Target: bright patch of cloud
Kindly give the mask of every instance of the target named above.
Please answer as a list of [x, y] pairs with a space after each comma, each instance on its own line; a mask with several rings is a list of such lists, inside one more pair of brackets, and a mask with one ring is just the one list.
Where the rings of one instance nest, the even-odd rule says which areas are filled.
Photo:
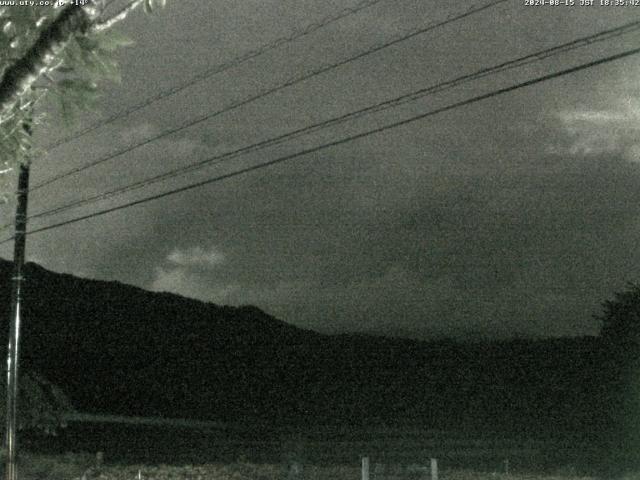
[[237, 286], [219, 282], [219, 278], [212, 279], [211, 270], [226, 263], [226, 256], [215, 247], [207, 248], [195, 247], [187, 249], [176, 248], [167, 255], [165, 259], [167, 266], [156, 267], [154, 280], [148, 285], [149, 290], [168, 292], [191, 298], [218, 303], [229, 303], [229, 299], [237, 290]]
[[550, 152], [569, 154], [573, 156], [581, 155], [585, 156], [612, 153], [620, 154], [630, 161], [640, 161], [640, 100], [629, 97], [614, 103], [610, 109], [595, 109], [581, 108], [557, 112], [554, 117], [559, 120], [563, 131], [566, 136], [566, 142], [561, 145], [553, 145], [548, 148]]
[[559, 112], [558, 117], [566, 124], [571, 125], [577, 122], [585, 122], [597, 124], [607, 124], [613, 122], [622, 122], [632, 120], [624, 113], [620, 112], [598, 111], [588, 111], [584, 110], [582, 111], [570, 111]]
[[206, 250], [200, 247], [194, 247], [187, 250], [175, 249], [167, 256], [167, 260], [172, 264], [183, 267], [214, 267], [225, 263], [226, 259], [223, 253], [213, 247], [208, 250]]

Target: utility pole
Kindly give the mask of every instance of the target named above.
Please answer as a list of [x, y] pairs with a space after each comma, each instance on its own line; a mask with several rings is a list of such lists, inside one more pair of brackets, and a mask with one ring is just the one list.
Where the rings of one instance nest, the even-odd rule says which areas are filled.
[[[6, 451], [5, 474], [5, 480], [17, 480], [17, 417], [19, 342], [24, 274], [28, 194], [29, 184], [29, 174], [30, 168], [28, 163], [22, 163], [19, 168], [15, 225], [13, 266], [9, 338], [7, 358], [6, 411], [5, 447]], [[27, 133], [31, 134], [31, 126], [25, 123], [23, 127]]]

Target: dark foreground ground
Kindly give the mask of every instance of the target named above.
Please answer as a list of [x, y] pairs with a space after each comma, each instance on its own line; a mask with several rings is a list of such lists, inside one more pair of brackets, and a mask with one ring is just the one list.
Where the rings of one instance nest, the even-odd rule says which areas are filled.
[[[370, 459], [371, 480], [428, 479], [430, 458], [437, 458], [441, 480], [458, 480], [547, 478], [552, 479], [595, 478], [601, 479], [636, 478], [622, 472], [637, 471], [625, 461], [626, 455], [622, 450], [593, 446], [592, 439], [577, 435], [540, 438], [509, 437], [498, 432], [456, 432], [404, 427], [369, 428], [365, 429], [311, 426], [291, 428], [252, 425], [250, 429], [202, 429], [132, 424], [73, 423], [59, 431], [57, 436], [19, 437], [20, 452], [34, 452], [22, 456], [21, 480], [53, 478], [62, 479], [123, 478], [227, 479], [288, 480], [327, 479], [361, 479], [360, 462], [364, 455]], [[290, 476], [291, 465], [301, 465], [301, 476]], [[98, 451], [102, 460], [96, 460]]]
[[21, 444], [26, 450], [51, 455], [62, 455], [68, 452], [82, 453], [92, 459], [99, 452], [103, 452], [105, 462], [128, 464], [225, 464], [245, 463], [274, 465], [293, 461], [309, 465], [355, 465], [366, 455], [373, 463], [403, 465], [429, 464], [430, 458], [437, 458], [442, 468], [468, 469], [477, 471], [502, 472], [534, 472], [548, 474], [564, 469], [583, 474], [593, 474], [595, 465], [589, 460], [601, 457], [583, 437], [534, 438], [510, 437], [494, 432], [461, 432], [430, 430], [406, 427], [347, 428], [302, 426], [283, 428], [253, 426], [249, 429], [228, 429], [210, 430], [129, 424], [74, 423], [59, 431], [55, 437], [46, 436], [24, 439]]
[[[188, 465], [142, 464], [105, 464], [97, 467], [94, 459], [87, 455], [68, 454], [60, 456], [25, 455], [21, 462], [19, 476], [20, 480], [42, 480], [47, 479], [70, 480], [144, 480], [161, 479], [186, 480], [359, 480], [362, 474], [359, 465], [347, 466], [305, 466], [294, 475], [286, 464], [261, 464], [245, 463]], [[440, 480], [530, 480], [534, 479], [555, 480], [567, 480], [590, 479], [595, 477], [582, 477], [569, 472], [558, 472], [550, 475], [489, 472], [477, 472], [470, 470], [441, 470], [439, 476]], [[411, 469], [406, 466], [373, 464], [370, 480], [421, 480], [430, 478], [428, 473], [420, 472], [415, 464]], [[627, 475], [623, 479], [628, 480], [640, 478], [640, 476]]]

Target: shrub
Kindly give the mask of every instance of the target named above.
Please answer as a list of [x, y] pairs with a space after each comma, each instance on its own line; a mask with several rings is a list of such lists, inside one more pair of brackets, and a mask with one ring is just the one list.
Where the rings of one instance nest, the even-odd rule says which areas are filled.
[[[58, 429], [65, 426], [65, 415], [74, 411], [70, 401], [61, 389], [50, 382], [40, 375], [33, 372], [25, 372], [19, 377], [18, 418], [18, 429], [23, 430], [39, 431], [48, 434], [55, 434]], [[6, 419], [5, 412], [6, 382], [2, 381], [0, 385], [0, 419], [3, 431]]]

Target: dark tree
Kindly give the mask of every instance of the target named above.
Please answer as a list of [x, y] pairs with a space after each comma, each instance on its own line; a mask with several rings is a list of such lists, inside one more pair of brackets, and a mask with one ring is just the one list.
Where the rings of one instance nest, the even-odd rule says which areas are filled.
[[601, 322], [601, 337], [608, 343], [624, 349], [635, 350], [640, 346], [640, 285], [629, 283], [627, 291], [616, 293], [614, 300], [609, 300], [603, 303], [603, 314], [597, 317]]
[[602, 393], [600, 400], [600, 414], [604, 424], [608, 424], [607, 439], [610, 449], [610, 462], [622, 469], [637, 468], [640, 464], [640, 285], [631, 282], [625, 291], [616, 293], [613, 300], [603, 302], [603, 313], [596, 317], [601, 323], [602, 352], [599, 371], [594, 381], [599, 386]]

